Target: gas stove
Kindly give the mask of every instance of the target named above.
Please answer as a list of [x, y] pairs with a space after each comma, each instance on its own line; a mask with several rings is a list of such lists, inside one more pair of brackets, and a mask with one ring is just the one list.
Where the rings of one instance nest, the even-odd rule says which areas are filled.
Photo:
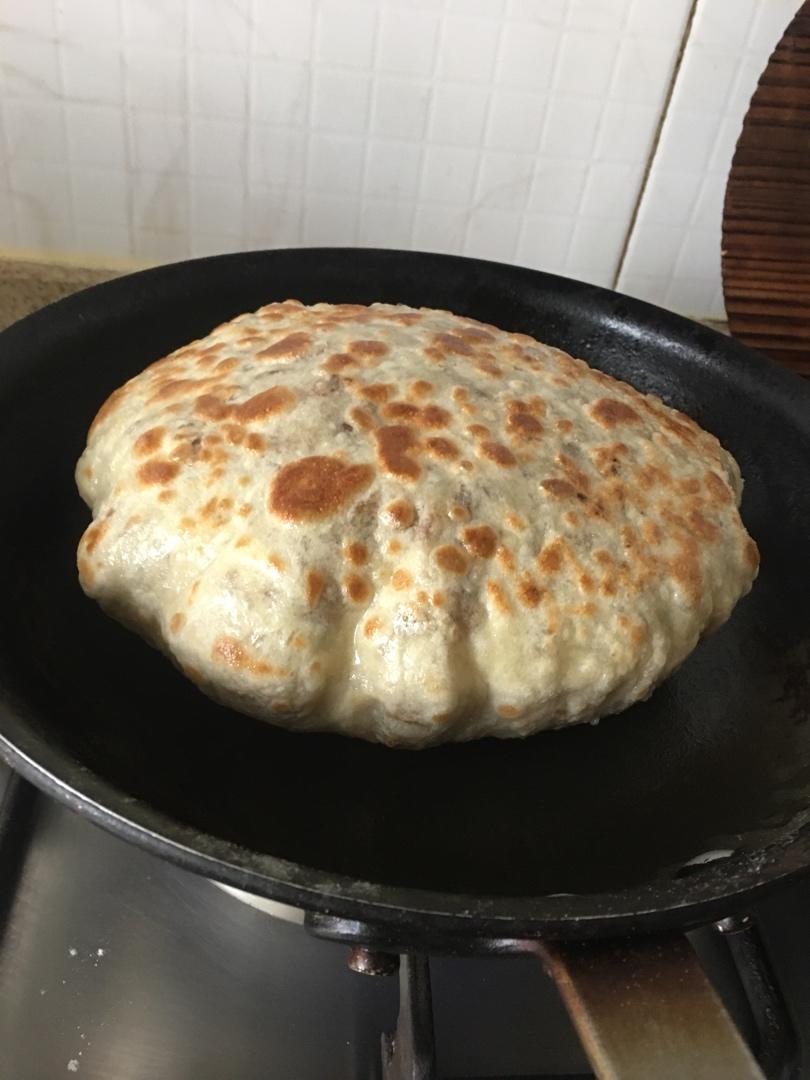
[[[103, 831], [3, 770], [0, 774], [0, 1055], [2, 1080], [44, 1080], [74, 1074], [81, 1080], [372, 1080], [405, 1076], [402, 1053], [392, 1064], [390, 1039], [381, 1046], [381, 1036], [397, 1030], [401, 984], [404, 1008], [399, 1021], [400, 1040], [425, 1038], [425, 978], [429, 972], [437, 1075], [442, 1078], [584, 1077], [592, 1074], [555, 987], [537, 962], [525, 956], [412, 957], [398, 966], [330, 939], [336, 928], [302, 924], [300, 912], [260, 910], [212, 882], [178, 868]], [[767, 993], [751, 1008], [736, 973], [732, 937], [708, 928], [692, 935], [693, 944], [744, 1034], [766, 1060], [768, 1076], [810, 1078], [810, 881], [794, 884], [760, 903], [754, 913], [777, 984], [793, 1023], [786, 1022]], [[350, 969], [356, 968], [389, 973], [373, 976]], [[798, 1034], [795, 1049], [790, 1046], [790, 1027]]]

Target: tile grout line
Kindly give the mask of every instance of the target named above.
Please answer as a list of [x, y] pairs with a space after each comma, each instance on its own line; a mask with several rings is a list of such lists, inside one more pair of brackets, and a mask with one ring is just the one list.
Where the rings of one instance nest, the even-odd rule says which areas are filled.
[[491, 131], [493, 123], [494, 101], [498, 78], [501, 70], [507, 24], [511, 22], [508, 12], [499, 22], [492, 71], [490, 79], [490, 90], [485, 109], [483, 132], [478, 146], [471, 200], [463, 213], [463, 230], [456, 254], [469, 255], [470, 228], [475, 214], [483, 197], [481, 193], [481, 184]]
[[59, 105], [61, 117], [62, 132], [64, 136], [66, 161], [65, 170], [65, 178], [70, 209], [70, 239], [71, 245], [74, 249], [78, 247], [78, 238], [76, 204], [76, 196], [73, 172], [74, 162], [71, 148], [64, 68], [64, 58], [61, 14], [58, 5], [54, 4], [54, 11], [56, 30], [56, 50], [59, 93]]
[[119, 73], [121, 80], [121, 111], [124, 130], [125, 172], [125, 224], [128, 240], [128, 257], [136, 259], [135, 201], [135, 176], [138, 171], [136, 167], [137, 161], [134, 118], [129, 86], [127, 17], [123, 0], [118, 0], [118, 23]]
[[362, 246], [363, 223], [363, 215], [367, 202], [367, 197], [372, 139], [372, 119], [376, 105], [378, 60], [381, 13], [378, 5], [371, 9], [373, 22], [371, 58], [368, 74], [359, 75], [356, 69], [354, 73], [355, 79], [367, 77], [368, 92], [365, 103], [365, 112], [363, 138], [362, 162], [360, 178], [360, 186], [355, 223], [354, 241], [356, 245]]
[[619, 254], [610, 287], [616, 290], [624, 269], [630, 245], [639, 217], [642, 203], [648, 187], [653, 165], [661, 140], [664, 126], [669, 115], [674, 92], [683, 63], [700, 0], [692, 0], [689, 10], [667, 90], [653, 137], [624, 239]]

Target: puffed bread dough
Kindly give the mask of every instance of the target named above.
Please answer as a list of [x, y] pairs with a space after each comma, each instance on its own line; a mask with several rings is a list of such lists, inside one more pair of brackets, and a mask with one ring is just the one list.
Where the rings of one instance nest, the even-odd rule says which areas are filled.
[[116, 391], [100, 409], [77, 467], [78, 488], [95, 515], [77, 555], [82, 587], [109, 612], [166, 653], [206, 694], [242, 712], [296, 730], [333, 731], [412, 748], [488, 735], [511, 738], [616, 712], [645, 697], [692, 651], [701, 636], [725, 621], [756, 575], [759, 556], [737, 513], [742, 485], [737, 464], [715, 439], [682, 414], [548, 345], [446, 312], [393, 305], [304, 305], [288, 300], [239, 317], [157, 362]]

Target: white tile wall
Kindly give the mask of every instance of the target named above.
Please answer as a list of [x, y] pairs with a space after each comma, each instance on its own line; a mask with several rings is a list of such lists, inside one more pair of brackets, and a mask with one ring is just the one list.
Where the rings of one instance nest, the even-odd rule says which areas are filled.
[[750, 91], [799, 0], [699, 0], [646, 186], [644, 181], [694, 0], [4, 0], [0, 32], [0, 246], [158, 261], [263, 246], [346, 244], [416, 247], [512, 261], [634, 291], [696, 314], [717, 313], [719, 296], [719, 215], [725, 174]]

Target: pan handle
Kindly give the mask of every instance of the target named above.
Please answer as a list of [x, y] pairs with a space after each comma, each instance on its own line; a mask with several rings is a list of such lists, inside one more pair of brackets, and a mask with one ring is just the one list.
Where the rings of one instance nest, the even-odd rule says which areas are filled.
[[682, 935], [583, 943], [531, 942], [530, 949], [538, 955], [557, 986], [595, 1072], [601, 1080], [684, 1080], [766, 1080], [760, 1069], [703, 970], [688, 940]]

